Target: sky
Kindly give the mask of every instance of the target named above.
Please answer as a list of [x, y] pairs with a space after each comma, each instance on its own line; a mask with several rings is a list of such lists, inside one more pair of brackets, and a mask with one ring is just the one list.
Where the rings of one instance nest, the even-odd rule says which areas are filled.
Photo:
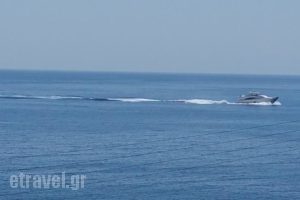
[[16, 69], [106, 71], [166, 72], [179, 73], [219, 73], [242, 74], [300, 74], [300, 0], [294, 0], [25, 0], [0, 0], [0, 69]]

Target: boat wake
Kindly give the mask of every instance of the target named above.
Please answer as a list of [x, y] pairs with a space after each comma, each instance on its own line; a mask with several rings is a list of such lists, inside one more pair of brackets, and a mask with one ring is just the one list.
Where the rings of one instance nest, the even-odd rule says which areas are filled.
[[158, 102], [162, 100], [151, 99], [139, 98], [108, 98], [107, 100], [115, 101], [130, 102], [134, 103], [139, 102]]
[[197, 104], [204, 105], [219, 104], [236, 105], [250, 105], [267, 106], [278, 106], [283, 105], [279, 102], [276, 102], [272, 104], [271, 102], [267, 102], [253, 103], [240, 103], [230, 102], [226, 100], [217, 100], [199, 99], [192, 99], [188, 100], [177, 100], [190, 104]]
[[71, 96], [41, 96], [19, 95], [0, 95], [0, 99], [26, 99], [55, 100], [77, 100], [98, 101], [115, 101], [131, 103], [148, 102], [169, 102], [190, 104], [207, 105], [211, 105], [215, 104], [222, 105], [220, 104], [227, 105], [247, 105], [268, 106], [279, 106], [282, 104], [279, 102], [275, 102], [274, 104], [270, 103], [263, 102], [261, 103], [238, 103], [230, 102], [226, 100], [221, 100], [199, 99], [189, 99], [167, 100], [151, 99], [143, 98], [129, 98], [131, 97], [125, 98], [95, 98], [91, 97]]
[[68, 96], [35, 96], [19, 95], [0, 95], [0, 98], [3, 99], [44, 99], [55, 100], [72, 99], [76, 100], [77, 99], [83, 99], [82, 97]]
[[219, 104], [233, 104], [231, 103], [226, 100], [217, 100], [201, 99], [187, 99], [185, 100], [176, 100], [174, 101], [183, 102], [189, 104], [195, 104], [204, 105]]

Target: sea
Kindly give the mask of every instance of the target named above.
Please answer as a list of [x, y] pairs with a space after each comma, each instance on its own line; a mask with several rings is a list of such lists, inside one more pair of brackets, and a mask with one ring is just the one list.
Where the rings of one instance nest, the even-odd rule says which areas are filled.
[[[103, 199], [138, 200], [159, 199], [163, 200], [206, 199], [279, 199], [300, 199], [300, 76], [258, 75], [185, 74], [149, 73], [138, 73], [23, 71], [1, 70], [0, 78], [0, 199]], [[242, 104], [236, 103], [239, 96], [250, 91], [257, 91], [270, 96], [278, 96], [279, 100], [274, 104]], [[61, 181], [64, 174], [67, 187], [63, 187], [63, 182], [47, 185], [47, 177], [59, 176]], [[26, 182], [21, 183], [21, 175], [32, 177]], [[38, 177], [44, 178], [42, 183], [38, 186]]]

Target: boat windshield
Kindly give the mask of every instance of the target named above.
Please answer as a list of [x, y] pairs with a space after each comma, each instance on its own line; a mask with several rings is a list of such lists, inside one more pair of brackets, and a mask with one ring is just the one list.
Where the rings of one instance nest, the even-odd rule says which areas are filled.
[[248, 92], [250, 93], [246, 96], [259, 96], [261, 94], [258, 92]]

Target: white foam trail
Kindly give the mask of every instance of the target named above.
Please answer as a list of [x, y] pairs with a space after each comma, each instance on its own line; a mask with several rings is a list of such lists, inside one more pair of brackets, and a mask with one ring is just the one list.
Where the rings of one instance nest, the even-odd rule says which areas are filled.
[[216, 104], [237, 105], [244, 105], [265, 106], [278, 106], [283, 105], [278, 101], [274, 103], [275, 104], [265, 102], [259, 103], [238, 103], [230, 102], [226, 100], [220, 100], [200, 99], [189, 99], [169, 100], [159, 100], [155, 99], [139, 98], [99, 98], [91, 98], [76, 96], [43, 96], [11, 95], [0, 95], [0, 98], [17, 99], [38, 99], [59, 100], [89, 100], [110, 101], [117, 101], [134, 103], [143, 102], [180, 102], [189, 104], [208, 105]]
[[215, 104], [233, 104], [231, 103], [226, 100], [217, 100], [201, 99], [187, 99], [185, 100], [175, 100], [175, 101], [187, 103], [192, 104], [208, 105]]
[[82, 99], [82, 97], [68, 96], [37, 96], [33, 98], [41, 99], [45, 99], [58, 100], [63, 99], [61, 100], [66, 99]]
[[108, 100], [115, 101], [129, 102], [133, 103], [140, 102], [157, 102], [161, 100], [152, 99], [138, 98], [108, 98]]
[[182, 102], [190, 104], [207, 105], [219, 104], [234, 105], [245, 105], [262, 106], [278, 106], [283, 105], [279, 102], [275, 102], [273, 105], [271, 102], [251, 103], [240, 103], [230, 102], [226, 100], [219, 100], [201, 99], [185, 99], [181, 100], [170, 100], [168, 101]]
[[47, 99], [52, 100], [69, 99], [83, 99], [82, 97], [70, 96], [38, 96], [22, 95], [0, 95], [0, 98], [4, 98], [21, 99]]
[[4, 95], [0, 95], [0, 97], [9, 98], [28, 98], [28, 96], [22, 95], [14, 95], [8, 96]]
[[242, 103], [238, 103], [241, 105], [247, 105], [262, 106], [281, 106], [282, 105], [281, 102], [274, 102], [273, 104], [270, 102], [262, 102], [258, 103], [246, 103], [248, 104]]

